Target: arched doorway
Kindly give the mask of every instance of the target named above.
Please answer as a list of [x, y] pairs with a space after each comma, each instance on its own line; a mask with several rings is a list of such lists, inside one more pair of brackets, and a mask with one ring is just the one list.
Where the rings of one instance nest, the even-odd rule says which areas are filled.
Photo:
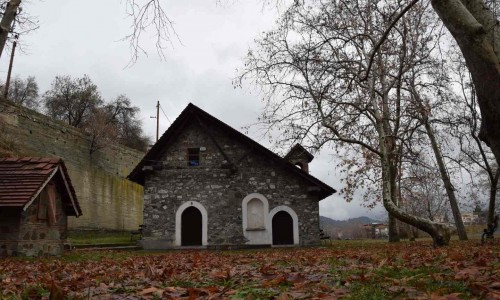
[[182, 212], [181, 221], [181, 246], [202, 246], [202, 214], [199, 209], [193, 206], [187, 208]]
[[293, 219], [291, 215], [285, 211], [279, 211], [273, 216], [272, 221], [272, 239], [273, 245], [294, 245], [294, 231], [293, 233], [294, 228]]

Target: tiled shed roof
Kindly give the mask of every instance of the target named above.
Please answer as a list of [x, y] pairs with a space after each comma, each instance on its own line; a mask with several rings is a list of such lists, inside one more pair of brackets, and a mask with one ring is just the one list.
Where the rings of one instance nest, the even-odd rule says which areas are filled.
[[26, 209], [43, 189], [50, 180], [55, 177], [62, 186], [67, 196], [62, 198], [66, 201], [66, 205], [74, 208], [67, 211], [68, 215], [81, 215], [81, 209], [78, 202], [64, 163], [61, 158], [46, 158], [24, 157], [22, 158], [0, 158], [0, 207], [18, 207]]

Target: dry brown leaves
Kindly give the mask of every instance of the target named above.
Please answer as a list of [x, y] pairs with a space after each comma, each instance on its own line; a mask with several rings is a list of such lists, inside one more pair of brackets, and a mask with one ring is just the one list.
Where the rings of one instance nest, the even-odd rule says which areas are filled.
[[427, 243], [402, 243], [394, 245], [383, 243], [339, 242], [330, 247], [295, 249], [290, 248], [236, 251], [173, 251], [161, 253], [126, 252], [72, 252], [60, 258], [28, 259], [16, 258], [0, 259], [0, 298], [103, 299], [239, 299], [334, 299], [348, 297], [356, 299], [364, 299], [368, 296], [373, 299], [460, 299], [467, 298], [500, 299], [500, 260], [498, 243], [482, 246], [475, 242], [457, 242], [449, 247], [434, 249]]

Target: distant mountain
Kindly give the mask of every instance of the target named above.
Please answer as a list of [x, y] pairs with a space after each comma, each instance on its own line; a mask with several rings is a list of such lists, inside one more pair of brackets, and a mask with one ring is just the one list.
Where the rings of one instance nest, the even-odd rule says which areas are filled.
[[320, 227], [323, 228], [328, 227], [333, 228], [331, 227], [338, 228], [346, 228], [350, 227], [354, 225], [366, 224], [375, 223], [382, 223], [381, 221], [375, 220], [365, 216], [350, 219], [341, 221], [322, 216], [320, 216]]

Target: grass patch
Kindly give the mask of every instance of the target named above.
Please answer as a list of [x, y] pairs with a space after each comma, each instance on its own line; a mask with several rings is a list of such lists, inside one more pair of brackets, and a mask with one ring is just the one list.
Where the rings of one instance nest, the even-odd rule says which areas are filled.
[[47, 289], [46, 289], [41, 285], [37, 284], [35, 285], [27, 286], [21, 295], [21, 299], [41, 299], [44, 297], [48, 297], [50, 293]]
[[235, 299], [253, 299], [257, 300], [264, 299], [272, 299], [280, 294], [280, 291], [273, 289], [264, 288], [256, 286], [247, 286], [240, 289], [236, 292], [232, 298]]
[[384, 267], [379, 269], [375, 270], [376, 275], [395, 279], [410, 278], [422, 276], [427, 276], [434, 273], [439, 271], [433, 267], [424, 267], [415, 269], [411, 269], [396, 267]]
[[380, 300], [391, 299], [388, 293], [375, 285], [357, 284], [349, 286], [352, 293], [343, 299], [356, 300]]
[[72, 245], [81, 245], [88, 244], [92, 245], [101, 244], [118, 244], [123, 245], [134, 244], [139, 237], [137, 236], [133, 236], [131, 241], [131, 236], [130, 232], [124, 231], [112, 231], [90, 230], [86, 230], [84, 231], [70, 231], [68, 235], [68, 239]]
[[131, 257], [134, 253], [127, 251], [73, 251], [65, 253], [62, 257], [61, 255], [61, 260], [67, 262], [82, 262], [101, 261], [104, 259], [106, 259], [118, 261], [126, 259]]
[[466, 295], [466, 298], [470, 298], [470, 292], [469, 287], [465, 286], [464, 282], [458, 281], [444, 281], [438, 282], [433, 280], [429, 280], [424, 283], [425, 285], [425, 289], [430, 292], [438, 292], [442, 294], [461, 293]]

